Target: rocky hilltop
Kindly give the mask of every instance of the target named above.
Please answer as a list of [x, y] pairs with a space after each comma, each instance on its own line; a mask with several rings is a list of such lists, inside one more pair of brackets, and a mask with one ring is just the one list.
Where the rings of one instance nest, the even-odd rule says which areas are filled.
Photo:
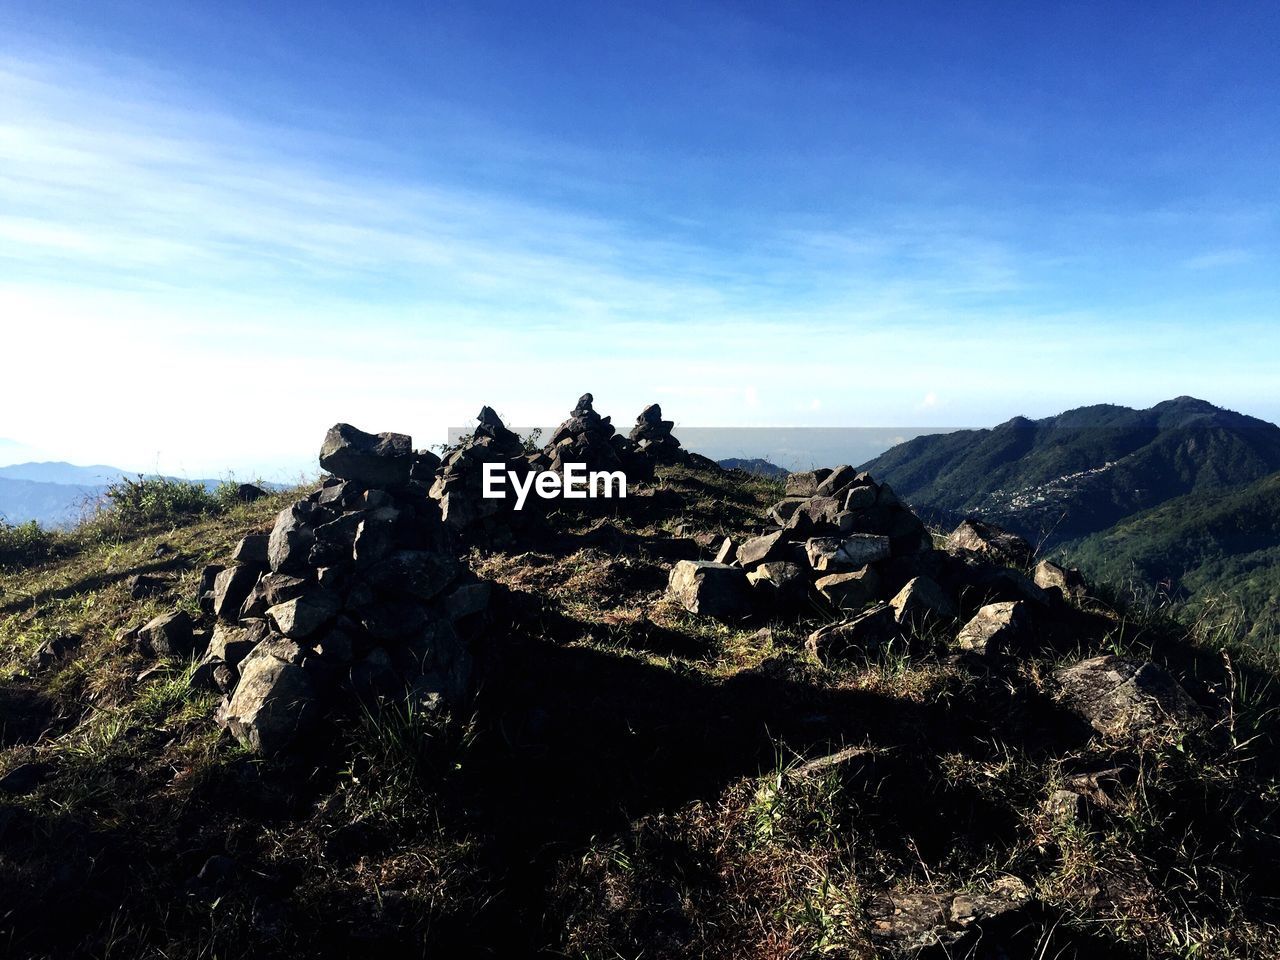
[[[978, 518], [932, 531], [885, 481], [848, 464], [774, 479], [725, 470], [682, 447], [655, 404], [622, 435], [585, 393], [540, 450], [525, 443], [485, 406], [471, 436], [439, 457], [403, 436], [336, 424], [322, 440], [316, 486], [238, 504], [219, 517], [118, 529], [45, 566], [4, 572], [0, 628], [9, 653], [0, 695], [9, 715], [0, 762], [0, 886], [6, 942], [18, 955], [641, 956], [1137, 957], [1146, 955], [1261, 956], [1278, 947], [1270, 862], [1278, 818], [1270, 664], [1146, 612], [1109, 606], [1079, 572], [1042, 559], [1020, 535]], [[627, 474], [625, 499], [485, 498], [485, 463], [517, 479], [576, 465]]]

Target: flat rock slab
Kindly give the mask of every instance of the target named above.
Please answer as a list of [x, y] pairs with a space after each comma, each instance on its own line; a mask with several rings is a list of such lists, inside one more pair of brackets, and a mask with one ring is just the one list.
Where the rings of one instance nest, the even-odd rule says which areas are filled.
[[1167, 670], [1157, 664], [1104, 654], [1055, 671], [1054, 676], [1060, 686], [1059, 700], [1105, 737], [1142, 737], [1189, 728], [1204, 721], [1201, 710]]
[[951, 949], [964, 949], [982, 939], [988, 939], [997, 923], [1017, 923], [1018, 916], [1031, 905], [1031, 894], [1025, 883], [1013, 877], [999, 879], [986, 891], [927, 891], [895, 890], [872, 898], [867, 910], [871, 925], [870, 935], [873, 942], [891, 957], [912, 958], [931, 948], [942, 948], [942, 956], [960, 956], [969, 954], [952, 953]]

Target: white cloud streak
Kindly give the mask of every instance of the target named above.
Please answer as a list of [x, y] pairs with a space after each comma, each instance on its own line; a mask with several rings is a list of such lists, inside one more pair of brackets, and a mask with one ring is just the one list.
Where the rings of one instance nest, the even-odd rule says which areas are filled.
[[[1121, 389], [1114, 380], [1115, 356], [1149, 344], [1086, 313], [1028, 309], [1030, 255], [1016, 252], [980, 217], [898, 218], [875, 224], [764, 224], [726, 251], [701, 243], [695, 233], [660, 235], [622, 219], [470, 188], [465, 183], [424, 181], [373, 144], [342, 142], [307, 129], [262, 126], [183, 99], [175, 78], [0, 56], [0, 321], [11, 374], [0, 384], [1, 432], [79, 460], [202, 475], [229, 467], [278, 475], [305, 468], [326, 425], [343, 418], [373, 429], [407, 429], [427, 444], [489, 402], [517, 423], [553, 422], [587, 388], [620, 423], [655, 397], [690, 424], [885, 424], [912, 418], [920, 397], [945, 384], [949, 419], [984, 420], [989, 411], [1043, 413], [1085, 400], [1159, 400], [1166, 393], [1239, 389], [1241, 372], [1210, 371], [1172, 391], [1168, 369], [1131, 369]], [[1265, 376], [1271, 359], [1265, 352], [1252, 360]]]

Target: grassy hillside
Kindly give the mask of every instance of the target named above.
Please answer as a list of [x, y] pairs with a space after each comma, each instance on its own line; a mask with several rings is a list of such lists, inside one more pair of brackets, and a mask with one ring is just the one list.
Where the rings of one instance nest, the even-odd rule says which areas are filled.
[[1237, 621], [1239, 632], [1253, 639], [1270, 638], [1280, 631], [1280, 474], [1274, 474], [1244, 487], [1214, 494], [1198, 494], [1181, 497], [1130, 518], [1105, 531], [1071, 546], [1067, 552], [1071, 559], [1108, 581], [1119, 584], [1131, 582], [1155, 596], [1190, 602], [1192, 608], [1228, 621]]
[[[446, 719], [385, 707], [341, 718], [295, 754], [263, 761], [222, 735], [212, 719], [216, 697], [190, 685], [191, 663], [148, 659], [116, 632], [176, 606], [197, 614], [193, 592], [201, 565], [226, 558], [242, 534], [265, 531], [292, 494], [181, 515], [154, 510], [126, 521], [109, 517], [0, 572], [0, 692], [5, 720], [0, 758], [0, 940], [11, 957], [544, 956], [595, 958], [877, 956], [875, 905], [885, 890], [981, 892], [1001, 883], [1025, 884], [1031, 901], [1015, 927], [970, 956], [1243, 958], [1277, 955], [1280, 890], [1273, 868], [1280, 817], [1274, 663], [1255, 651], [1234, 651], [1227, 671], [1219, 636], [1195, 634], [1157, 616], [1094, 605], [1062, 644], [1008, 662], [965, 659], [944, 630], [921, 635], [917, 642], [825, 668], [803, 651], [803, 636], [833, 617], [815, 606], [796, 621], [722, 623], [692, 617], [662, 595], [674, 559], [709, 554], [717, 537], [758, 532], [780, 485], [737, 473], [670, 467], [599, 516], [557, 513], [537, 541], [471, 553], [472, 568], [495, 585], [482, 686], [469, 713]], [[1115, 650], [1169, 665], [1207, 713], [1205, 730], [1143, 746], [1092, 737], [1055, 705], [1050, 671], [1083, 656]], [[1082, 815], [1065, 816], [1048, 802], [1059, 786], [1101, 771], [1125, 771]], [[42, 669], [31, 658], [44, 642], [78, 637]]]

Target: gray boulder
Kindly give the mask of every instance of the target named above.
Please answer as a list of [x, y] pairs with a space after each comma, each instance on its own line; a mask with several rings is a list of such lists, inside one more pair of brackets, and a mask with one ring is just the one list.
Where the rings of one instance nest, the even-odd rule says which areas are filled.
[[761, 563], [747, 575], [747, 579], [758, 602], [758, 606], [765, 612], [781, 612], [798, 608], [807, 597], [807, 580], [803, 568], [792, 562], [774, 560]]
[[139, 629], [138, 636], [145, 648], [155, 656], [191, 657], [197, 651], [192, 619], [185, 611], [179, 610], [157, 616]]
[[951, 890], [902, 888], [870, 898], [867, 907], [871, 939], [881, 955], [897, 958], [976, 956], [975, 950], [979, 941], [992, 945], [991, 957], [1010, 955], [1000, 945], [1001, 935], [1012, 934], [1027, 922], [1026, 912], [1033, 902], [1028, 885], [1016, 878], [1007, 876], [980, 890]]
[[973, 618], [962, 628], [957, 637], [957, 644], [961, 649], [980, 654], [1005, 653], [1026, 643], [1030, 636], [1031, 626], [1029, 611], [1026, 603], [1022, 601], [1006, 601], [981, 607]]
[[768, 512], [768, 517], [780, 526], [785, 526], [798, 509], [805, 503], [807, 498], [795, 497], [787, 497], [773, 505]]
[[231, 558], [233, 562], [262, 568], [268, 566], [268, 550], [270, 534], [252, 534], [241, 539], [234, 550]]
[[300, 639], [312, 636], [337, 616], [341, 609], [341, 603], [335, 596], [316, 588], [297, 597], [268, 608], [267, 615], [277, 630], [287, 638]]
[[819, 593], [836, 608], [842, 610], [859, 610], [878, 599], [882, 586], [881, 578], [873, 567], [866, 566], [856, 571], [830, 574], [818, 579], [815, 586]]
[[1065, 568], [1051, 561], [1045, 560], [1036, 565], [1033, 575], [1033, 583], [1052, 595], [1055, 591], [1060, 599], [1080, 600], [1087, 594], [1087, 587], [1084, 577], [1077, 568]]
[[296, 503], [280, 511], [268, 541], [268, 559], [271, 570], [275, 572], [300, 573], [306, 570], [311, 549], [315, 541], [315, 535], [307, 522], [309, 511], [305, 503]]
[[883, 602], [850, 620], [825, 626], [814, 632], [807, 638], [806, 649], [822, 663], [828, 665], [839, 662], [855, 652], [872, 653], [900, 636], [900, 630], [894, 616], [893, 608]]
[[958, 614], [956, 604], [937, 582], [926, 576], [918, 576], [911, 579], [890, 601], [896, 619], [899, 624], [921, 627], [927, 624], [954, 619]]
[[851, 511], [867, 510], [877, 505], [878, 490], [873, 484], [863, 484], [855, 486], [849, 490], [844, 499], [844, 509]]
[[706, 561], [683, 560], [676, 563], [670, 574], [666, 595], [694, 614], [722, 619], [734, 619], [748, 615], [751, 608], [750, 588], [744, 571], [737, 567]]
[[1001, 563], [1024, 567], [1030, 564], [1034, 552], [1026, 540], [996, 525], [975, 519], [965, 519], [949, 536], [946, 543], [946, 549], [951, 552], [970, 551]]
[[213, 589], [213, 612], [220, 620], [231, 621], [239, 618], [242, 606], [258, 581], [261, 568], [245, 565], [235, 565], [225, 569], [217, 575]]
[[392, 433], [368, 434], [348, 424], [340, 423], [330, 428], [323, 442], [319, 457], [321, 467], [336, 476], [372, 487], [400, 486], [408, 482], [414, 459], [411, 438], [407, 435]]
[[788, 474], [785, 480], [785, 493], [788, 498], [805, 498], [814, 496], [817, 492], [819, 485], [833, 472], [828, 468], [819, 468], [814, 470]]
[[887, 537], [871, 534], [854, 534], [847, 537], [838, 538], [826, 537], [809, 539], [804, 546], [812, 569], [821, 572], [851, 571], [879, 561], [888, 559], [890, 555], [890, 543]]
[[317, 690], [311, 676], [303, 666], [305, 654], [301, 647], [287, 639], [274, 637], [260, 643], [241, 664], [240, 679], [229, 701], [221, 712], [222, 721], [241, 743], [258, 754], [267, 755], [277, 754], [292, 744], [318, 717]]
[[219, 623], [215, 625], [206, 653], [206, 658], [224, 662], [231, 666], [238, 666], [253, 649], [269, 635], [269, 629], [264, 620], [249, 620], [237, 625]]
[[791, 554], [788, 541], [784, 539], [783, 530], [769, 534], [751, 538], [738, 547], [736, 555], [737, 562], [742, 568], [750, 570], [759, 564], [767, 561], [784, 559]]

